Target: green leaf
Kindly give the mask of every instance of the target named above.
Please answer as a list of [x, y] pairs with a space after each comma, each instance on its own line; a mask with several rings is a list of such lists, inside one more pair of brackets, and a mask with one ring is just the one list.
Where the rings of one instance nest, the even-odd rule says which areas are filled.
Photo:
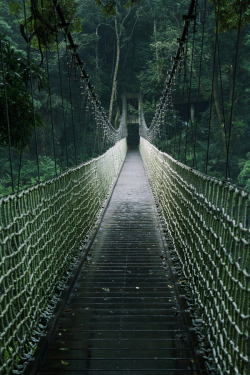
[[61, 359], [61, 364], [65, 366], [68, 366], [69, 364], [70, 363], [62, 360]]

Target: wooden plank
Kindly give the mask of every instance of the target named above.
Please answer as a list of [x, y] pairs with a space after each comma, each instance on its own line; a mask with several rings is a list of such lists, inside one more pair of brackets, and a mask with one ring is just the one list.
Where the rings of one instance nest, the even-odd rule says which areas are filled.
[[178, 301], [174, 282], [167, 262], [153, 198], [149, 188], [140, 156], [137, 150], [131, 150], [128, 155], [96, 238], [92, 246], [88, 260], [84, 265], [56, 329], [53, 340], [37, 374], [70, 374], [123, 375], [127, 374], [174, 375], [200, 375], [204, 373], [199, 370], [183, 314]]

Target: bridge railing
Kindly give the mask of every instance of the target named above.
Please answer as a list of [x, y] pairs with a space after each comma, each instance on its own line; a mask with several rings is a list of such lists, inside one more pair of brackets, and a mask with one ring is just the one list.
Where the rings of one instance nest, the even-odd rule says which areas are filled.
[[69, 170], [58, 177], [35, 186], [19, 194], [11, 195], [0, 200], [0, 365], [0, 374], [13, 374], [18, 369], [19, 363], [24, 361], [36, 345], [36, 336], [41, 332], [41, 318], [46, 318], [55, 292], [80, 249], [83, 245], [93, 226], [108, 194], [113, 187], [125, 157], [127, 148], [126, 139], [123, 139], [101, 156], [77, 167]]
[[247, 374], [248, 358], [247, 346], [249, 322], [250, 261], [249, 257], [250, 251], [250, 238], [249, 219], [247, 215], [249, 211], [250, 194], [233, 186], [202, 174], [178, 162], [168, 155], [161, 152], [146, 140], [141, 137], [140, 144], [140, 149], [150, 180], [160, 205], [164, 220], [173, 239], [176, 253], [181, 263], [183, 272], [196, 302], [195, 308], [199, 310], [201, 320], [213, 353], [213, 358], [211, 362], [216, 364], [219, 374]]

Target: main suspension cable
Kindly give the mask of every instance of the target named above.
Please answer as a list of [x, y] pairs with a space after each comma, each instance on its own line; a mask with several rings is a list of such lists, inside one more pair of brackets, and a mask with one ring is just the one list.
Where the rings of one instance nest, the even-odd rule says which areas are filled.
[[[70, 23], [66, 22], [64, 15], [60, 6], [57, 0], [53, 0], [54, 6], [59, 18], [61, 23], [61, 27], [63, 28], [71, 49], [75, 57], [76, 64], [81, 72], [81, 76], [83, 79], [88, 90], [91, 101], [95, 108], [95, 111], [99, 113], [102, 118], [102, 122], [103, 126], [109, 129], [111, 140], [113, 143], [117, 141], [119, 137], [119, 132], [113, 128], [98, 99], [93, 87], [90, 82], [90, 78], [85, 71], [84, 64], [80, 58], [79, 54], [77, 52], [78, 45], [74, 43], [72, 36], [69, 30], [70, 26]], [[120, 134], [120, 137], [124, 136], [124, 134]]]
[[172, 83], [173, 78], [177, 71], [177, 69], [181, 59], [183, 51], [183, 45], [185, 44], [189, 26], [190, 22], [194, 20], [194, 16], [193, 13], [195, 9], [196, 1], [198, 0], [191, 0], [189, 10], [187, 15], [183, 17], [185, 23], [181, 37], [177, 39], [179, 46], [177, 50], [176, 54], [173, 58], [173, 63], [172, 68], [169, 73], [169, 77], [166, 84], [161, 97], [157, 105], [156, 112], [149, 129], [150, 132], [152, 128], [153, 128], [159, 124], [159, 120], [161, 116], [161, 111], [165, 109], [166, 104], [166, 100], [169, 89]]

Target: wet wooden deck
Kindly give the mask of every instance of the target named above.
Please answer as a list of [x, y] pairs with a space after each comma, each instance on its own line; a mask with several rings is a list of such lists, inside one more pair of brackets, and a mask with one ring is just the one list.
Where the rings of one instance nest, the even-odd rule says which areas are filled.
[[90, 251], [91, 255], [83, 267], [58, 324], [51, 344], [37, 374], [59, 375], [90, 374], [122, 375], [129, 374], [143, 375], [147, 374], [154, 375], [160, 374], [173, 375], [197, 375], [203, 373], [199, 369], [184, 318], [178, 302], [174, 284], [169, 267], [166, 263], [164, 249], [155, 206], [138, 150], [130, 150], [128, 154], [122, 171], [103, 219], [98, 233]]

